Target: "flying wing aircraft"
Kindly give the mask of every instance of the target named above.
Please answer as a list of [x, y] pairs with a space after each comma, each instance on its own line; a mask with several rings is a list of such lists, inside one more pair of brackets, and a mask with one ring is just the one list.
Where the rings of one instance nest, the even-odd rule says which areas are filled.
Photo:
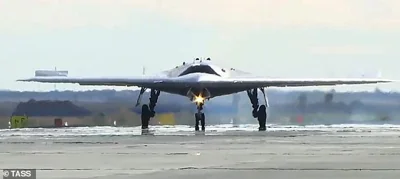
[[[142, 129], [148, 129], [149, 119], [155, 116], [155, 108], [160, 92], [164, 92], [179, 95], [186, 96], [197, 105], [198, 112], [194, 115], [196, 120], [195, 130], [199, 131], [199, 122], [201, 122], [201, 130], [205, 131], [205, 116], [202, 110], [206, 100], [220, 96], [233, 94], [238, 92], [247, 91], [247, 93], [253, 108], [253, 117], [258, 119], [260, 125], [259, 130], [262, 131], [266, 130], [266, 118], [267, 120], [266, 107], [270, 106], [264, 89], [268, 87], [289, 87], [312, 86], [340, 85], [353, 84], [366, 84], [391, 82], [391, 80], [365, 78], [347, 79], [349, 78], [341, 79], [336, 78], [326, 79], [304, 79], [268, 78], [255, 76], [249, 73], [231, 68], [223, 68], [211, 63], [210, 58], [203, 60], [196, 58], [193, 62], [187, 63], [183, 62], [183, 64], [169, 70], [164, 71], [157, 75], [151, 76], [125, 77], [101, 77], [93, 78], [57, 76], [35, 77], [27, 79], [21, 79], [16, 81], [51, 83], [75, 83], [81, 85], [123, 86], [135, 86], [141, 88], [137, 101], [136, 106], [140, 104], [141, 97], [147, 89], [151, 89], [149, 105], [145, 104], [142, 105]], [[261, 90], [266, 104], [260, 106], [258, 101], [257, 90]]]

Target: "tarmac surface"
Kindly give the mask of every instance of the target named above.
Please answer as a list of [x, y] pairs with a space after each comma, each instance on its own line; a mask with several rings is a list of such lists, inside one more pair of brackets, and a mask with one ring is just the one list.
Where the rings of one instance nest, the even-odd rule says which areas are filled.
[[180, 179], [186, 178], [197, 179], [216, 179], [227, 178], [231, 179], [254, 178], [310, 179], [331, 178], [359, 178], [366, 179], [389, 178], [398, 178], [400, 174], [400, 126], [384, 125], [377, 126], [361, 125], [311, 126], [270, 126], [266, 132], [254, 131], [258, 126], [240, 126], [235, 128], [225, 125], [208, 127], [206, 133], [195, 133], [192, 128], [183, 126], [169, 127], [153, 127], [153, 134], [142, 135], [139, 128], [96, 127], [90, 128], [38, 129], [0, 130], [0, 168], [32, 168], [37, 169], [37, 179], [44, 179], [111, 179], [126, 179], [130, 178], [151, 179], [163, 179], [167, 178]]

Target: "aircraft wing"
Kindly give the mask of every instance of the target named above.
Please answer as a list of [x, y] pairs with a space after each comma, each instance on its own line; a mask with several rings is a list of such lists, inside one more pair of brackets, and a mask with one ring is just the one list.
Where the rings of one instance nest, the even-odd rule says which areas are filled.
[[144, 87], [148, 88], [160, 86], [160, 84], [165, 85], [165, 82], [172, 81], [165, 77], [150, 76], [128, 77], [92, 77], [94, 78], [88, 77], [60, 77], [53, 76], [49, 77], [36, 77], [25, 79], [20, 79], [16, 81], [30, 82], [53, 83], [69, 83], [82, 85], [86, 85], [115, 86], [131, 86]]
[[367, 84], [382, 83], [395, 82], [392, 80], [385, 79], [363, 78], [325, 78], [317, 79], [297, 78], [293, 79], [287, 78], [261, 78], [257, 77], [251, 78], [242, 78], [229, 78], [213, 83], [217, 84], [214, 86], [237, 87], [246, 87], [250, 88], [269, 87], [289, 87], [322, 86], [344, 85], [355, 84]]
[[190, 86], [209, 87], [236, 88], [245, 88], [247, 89], [265, 87], [289, 87], [312, 86], [330, 86], [335, 85], [358, 84], [366, 84], [381, 83], [394, 82], [394, 80], [367, 78], [349, 78], [305, 79], [272, 78], [248, 77], [243, 78], [239, 77], [219, 78], [212, 77], [208, 78], [188, 79], [177, 77], [175, 78], [159, 76], [141, 76], [137, 77], [102, 77], [93, 78], [87, 77], [83, 78], [75, 77], [33, 77], [33, 78], [17, 80], [18, 81], [52, 83], [74, 83], [82, 85], [120, 86], [133, 86], [149, 88], [155, 88], [159, 87], [163, 88], [168, 87], [186, 87]]

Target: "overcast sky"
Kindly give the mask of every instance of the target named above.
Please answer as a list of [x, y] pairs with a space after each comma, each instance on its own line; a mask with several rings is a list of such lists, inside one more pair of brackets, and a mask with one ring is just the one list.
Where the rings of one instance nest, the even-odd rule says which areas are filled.
[[[31, 83], [15, 82], [16, 79], [32, 77], [36, 69], [53, 69], [68, 70], [71, 76], [119, 76], [140, 75], [145, 65], [147, 75], [171, 68], [185, 61], [191, 61], [196, 57], [211, 57], [214, 62], [223, 66], [233, 67], [259, 75], [279, 77], [359, 77], [364, 73], [375, 75], [379, 69], [383, 77], [400, 79], [400, 1], [396, 0], [261, 0], [203, 0], [199, 1], [185, 0], [8, 0], [0, 0], [0, 89], [25, 90], [52, 90], [54, 85]], [[83, 88], [77, 85], [56, 85], [61, 90], [103, 89], [100, 87]], [[400, 84], [378, 85], [384, 90], [400, 90]], [[375, 89], [375, 85], [335, 89]]]

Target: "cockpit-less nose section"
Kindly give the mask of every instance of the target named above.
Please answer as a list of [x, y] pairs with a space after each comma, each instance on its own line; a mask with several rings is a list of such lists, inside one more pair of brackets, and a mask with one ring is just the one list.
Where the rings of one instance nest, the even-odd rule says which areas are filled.
[[203, 73], [215, 75], [220, 76], [213, 68], [206, 64], [205, 65], [201, 64], [197, 65], [196, 65], [188, 67], [186, 70], [182, 72], [179, 76], [181, 76], [193, 73]]

